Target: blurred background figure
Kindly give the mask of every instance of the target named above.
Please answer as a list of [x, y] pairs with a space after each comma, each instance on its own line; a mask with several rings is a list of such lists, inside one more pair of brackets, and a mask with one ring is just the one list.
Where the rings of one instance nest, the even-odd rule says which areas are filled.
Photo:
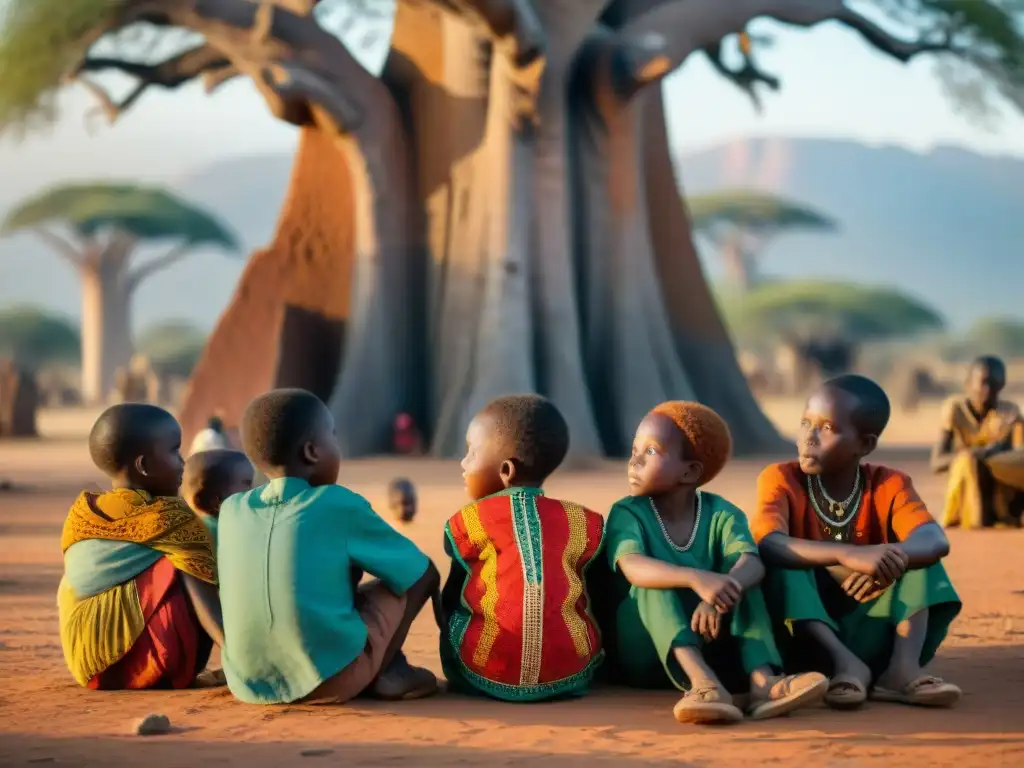
[[227, 435], [222, 418], [215, 413], [208, 419], [207, 426], [196, 435], [191, 444], [189, 453], [192, 455], [203, 451], [228, 449], [232, 447]]
[[388, 506], [394, 518], [404, 523], [410, 523], [415, 518], [417, 510], [417, 496], [415, 486], [408, 478], [395, 478], [388, 485]]
[[393, 428], [393, 452], [398, 455], [411, 456], [423, 455], [423, 440], [422, 435], [410, 414], [402, 412], [395, 417]]

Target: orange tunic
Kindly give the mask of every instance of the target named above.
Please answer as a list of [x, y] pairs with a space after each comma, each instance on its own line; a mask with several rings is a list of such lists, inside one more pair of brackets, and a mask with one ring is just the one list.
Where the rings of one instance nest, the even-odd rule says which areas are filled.
[[[870, 545], [903, 541], [920, 526], [934, 521], [906, 473], [880, 465], [862, 464], [861, 471], [865, 485], [860, 506], [852, 525], [853, 529], [848, 544]], [[797, 461], [769, 465], [758, 477], [756, 510], [751, 517], [751, 530], [757, 542], [773, 533], [781, 533], [796, 538], [812, 540], [829, 540], [811, 504], [807, 490], [807, 477], [801, 470]]]

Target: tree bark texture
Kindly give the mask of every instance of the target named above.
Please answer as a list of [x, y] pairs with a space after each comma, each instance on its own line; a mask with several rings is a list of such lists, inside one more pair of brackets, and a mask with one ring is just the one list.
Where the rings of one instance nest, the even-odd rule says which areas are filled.
[[295, 304], [345, 323], [344, 350], [331, 402], [348, 456], [386, 450], [390, 422], [400, 409], [414, 413], [439, 456], [460, 456], [467, 421], [489, 398], [510, 392], [540, 392], [555, 401], [570, 423], [573, 459], [628, 454], [634, 429], [647, 410], [666, 399], [698, 399], [715, 407], [730, 424], [739, 453], [773, 451], [783, 444], [751, 396], [700, 266], [672, 170], [659, 79], [695, 49], [698, 38], [652, 47], [650, 18], [601, 16], [601, 0], [550, 0], [532, 4], [545, 36], [543, 66], [523, 61], [521, 34], [515, 48], [486, 25], [417, 0], [400, 1], [389, 60], [381, 80], [353, 68], [337, 45], [306, 29], [312, 20], [282, 12], [273, 16], [270, 47], [236, 33], [251, 20], [223, 22], [242, 0], [191, 0], [203, 23], [181, 14], [172, 19], [201, 31], [259, 84], [275, 115], [306, 126], [275, 244], [254, 256], [196, 371], [181, 414], [190, 435], [214, 409], [223, 409], [232, 425], [248, 399], [276, 382], [277, 346], [315, 343], [278, 336], [285, 305]]
[[[340, 355], [322, 355], [324, 341], [344, 344], [346, 325], [350, 316], [355, 237], [352, 213], [354, 196], [348, 159], [334, 138], [313, 126], [301, 130], [291, 180], [274, 237], [269, 246], [252, 254], [232, 297], [211, 335], [184, 394], [179, 416], [187, 442], [203, 427], [210, 414], [222, 411], [227, 427], [238, 427], [245, 407], [252, 398], [280, 384], [310, 387], [326, 400], [333, 393], [318, 386], [320, 381], [337, 379]], [[307, 313], [316, 319], [302, 325], [286, 323], [286, 316]], [[290, 368], [278, 378], [279, 358], [286, 350]]]

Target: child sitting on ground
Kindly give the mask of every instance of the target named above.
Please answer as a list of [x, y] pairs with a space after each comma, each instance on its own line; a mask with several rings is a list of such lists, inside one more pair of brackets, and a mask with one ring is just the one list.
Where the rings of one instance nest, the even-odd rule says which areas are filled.
[[440, 617], [442, 665], [451, 690], [482, 694], [508, 701], [533, 701], [585, 693], [603, 654], [583, 576], [602, 544], [603, 518], [575, 503], [546, 497], [540, 487], [562, 462], [569, 446], [568, 426], [553, 403], [539, 396], [525, 395], [497, 398], [477, 414], [467, 429], [467, 453], [461, 464], [467, 493], [474, 501], [451, 518], [445, 526], [445, 551], [452, 559], [449, 577], [443, 590]]
[[787, 665], [824, 671], [832, 676], [826, 703], [839, 710], [862, 705], [874, 680], [872, 699], [936, 707], [952, 706], [961, 697], [959, 688], [921, 670], [933, 657], [962, 605], [940, 561], [949, 551], [948, 541], [903, 472], [861, 461], [874, 450], [891, 414], [887, 394], [872, 380], [849, 374], [826, 382], [808, 399], [800, 425], [799, 460], [768, 466], [758, 479], [758, 505], [751, 524], [768, 570], [764, 588]]
[[697, 403], [676, 401], [661, 404], [646, 416], [637, 429], [628, 468], [630, 496], [615, 504], [609, 514], [606, 533], [606, 559], [612, 571], [608, 588], [602, 590], [600, 612], [613, 680], [638, 687], [675, 687], [685, 692], [673, 709], [677, 721], [702, 724], [735, 722], [744, 716], [730, 694], [750, 690], [748, 713], [754, 720], [778, 716], [821, 700], [828, 683], [821, 674], [780, 677], [782, 662], [771, 635], [770, 619], [758, 586], [765, 573], [742, 512], [720, 496], [700, 489], [723, 469], [731, 453], [731, 437], [724, 422], [714, 411]]
[[[438, 681], [429, 671], [408, 666], [400, 652], [414, 618], [439, 587], [440, 577], [435, 567], [417, 547], [382, 520], [363, 497], [336, 484], [340, 463], [340, 449], [329, 410], [315, 395], [303, 390], [282, 388], [257, 397], [247, 407], [242, 422], [242, 440], [247, 457], [269, 478], [268, 484], [222, 501], [218, 523], [218, 558], [227, 642], [222, 657], [229, 688], [236, 697], [248, 703], [345, 702], [362, 693], [393, 700], [422, 697], [435, 693]], [[380, 580], [357, 586], [353, 574], [364, 570]]]
[[224, 449], [213, 449], [195, 453], [186, 460], [181, 490], [181, 496], [209, 530], [216, 553], [217, 520], [222, 503], [230, 496], [253, 489], [254, 468], [243, 452]]
[[63, 528], [64, 573], [58, 592], [60, 635], [67, 665], [80, 685], [93, 689], [187, 688], [205, 667], [214, 643], [223, 644], [214, 555], [209, 535], [192, 510], [177, 496], [182, 477], [181, 429], [171, 413], [150, 404], [127, 403], [111, 407], [102, 413], [89, 434], [89, 451], [94, 464], [111, 479], [112, 491], [97, 493], [85, 491], [74, 501]]

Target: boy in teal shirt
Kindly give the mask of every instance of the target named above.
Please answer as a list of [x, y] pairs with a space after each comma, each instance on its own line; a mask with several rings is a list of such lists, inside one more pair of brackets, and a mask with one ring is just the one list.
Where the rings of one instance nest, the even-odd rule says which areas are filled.
[[[225, 500], [219, 513], [217, 554], [226, 638], [222, 661], [228, 684], [234, 696], [248, 703], [342, 702], [364, 693], [388, 700], [417, 698], [435, 693], [438, 681], [429, 671], [408, 666], [400, 650], [415, 616], [439, 588], [440, 576], [431, 561], [412, 543], [383, 521], [362, 496], [335, 484], [340, 464], [340, 451], [330, 411], [316, 396], [304, 390], [275, 390], [255, 399], [246, 409], [242, 426], [243, 445], [248, 458], [270, 479], [267, 485]], [[380, 580], [358, 587], [363, 570]]]

